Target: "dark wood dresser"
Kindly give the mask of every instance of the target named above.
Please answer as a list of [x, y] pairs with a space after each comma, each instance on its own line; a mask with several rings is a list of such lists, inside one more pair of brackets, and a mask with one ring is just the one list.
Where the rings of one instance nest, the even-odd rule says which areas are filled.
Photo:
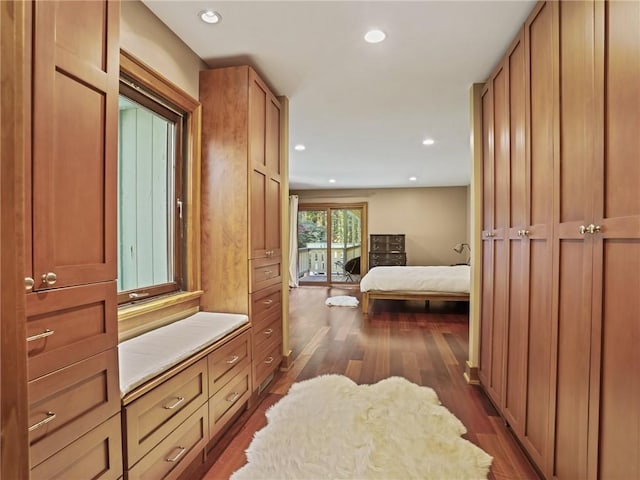
[[370, 234], [369, 269], [378, 266], [404, 266], [407, 262], [405, 248], [405, 234]]

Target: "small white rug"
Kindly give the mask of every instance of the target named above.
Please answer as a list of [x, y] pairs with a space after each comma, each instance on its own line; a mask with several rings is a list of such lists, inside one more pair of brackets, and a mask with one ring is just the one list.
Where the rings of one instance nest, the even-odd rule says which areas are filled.
[[371, 385], [358, 385], [346, 377], [338, 375], [325, 375], [294, 384], [287, 395], [267, 411], [268, 426], [256, 433], [247, 453], [248, 463], [232, 475], [231, 480], [266, 479], [433, 479], [442, 480], [485, 479], [493, 459], [483, 450], [461, 437], [467, 431], [462, 423], [441, 405], [435, 392], [427, 387], [421, 387], [399, 377], [392, 377]]
[[357, 307], [359, 303], [358, 299], [356, 297], [348, 296], [333, 296], [326, 299], [325, 304], [329, 306], [340, 306], [353, 307]]

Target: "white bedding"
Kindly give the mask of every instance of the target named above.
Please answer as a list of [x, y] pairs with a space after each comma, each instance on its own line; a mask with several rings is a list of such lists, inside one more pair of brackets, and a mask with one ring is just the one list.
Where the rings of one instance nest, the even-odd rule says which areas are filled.
[[365, 292], [373, 290], [380, 291], [439, 292], [460, 293], [470, 293], [470, 268], [467, 264], [459, 266], [381, 266], [372, 268], [361, 280], [360, 285], [361, 292]]
[[248, 316], [240, 314], [199, 312], [191, 316], [121, 343], [118, 347], [119, 355], [119, 375], [121, 395], [125, 395], [143, 383], [235, 330], [249, 321]]

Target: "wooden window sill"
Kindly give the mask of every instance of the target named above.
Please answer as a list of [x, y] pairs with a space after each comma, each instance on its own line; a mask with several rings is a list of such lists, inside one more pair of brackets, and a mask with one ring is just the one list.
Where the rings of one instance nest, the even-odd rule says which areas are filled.
[[156, 299], [119, 307], [118, 312], [118, 338], [119, 342], [132, 338], [146, 332], [199, 312], [199, 301], [204, 291], [199, 290], [190, 292], [181, 292]]

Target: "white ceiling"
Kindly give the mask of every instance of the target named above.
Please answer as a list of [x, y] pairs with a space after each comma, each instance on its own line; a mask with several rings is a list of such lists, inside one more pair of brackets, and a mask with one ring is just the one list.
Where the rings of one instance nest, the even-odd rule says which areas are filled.
[[[145, 4], [211, 67], [250, 63], [279, 95], [287, 95], [290, 101], [290, 188], [295, 189], [349, 188], [374, 188], [466, 185], [470, 183], [469, 112], [469, 89], [472, 84], [484, 81], [502, 56], [536, 2], [532, 1], [247, 1], [188, 1], [144, 0]], [[207, 7], [221, 13], [222, 22], [216, 25], [203, 24], [196, 14]], [[366, 44], [362, 36], [369, 28], [379, 28], [388, 35], [381, 44]], [[294, 151], [293, 146], [300, 142], [308, 148], [302, 152]], [[421, 144], [428, 136], [437, 142], [430, 147]], [[407, 179], [412, 176], [418, 177], [414, 183]]]

